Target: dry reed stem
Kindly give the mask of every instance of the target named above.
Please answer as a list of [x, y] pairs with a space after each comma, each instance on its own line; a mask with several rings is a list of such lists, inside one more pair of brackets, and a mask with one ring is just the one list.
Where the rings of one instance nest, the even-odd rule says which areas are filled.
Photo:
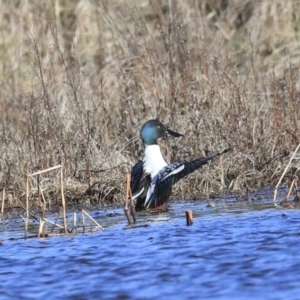
[[83, 212], [81, 212], [82, 220], [82, 222], [83, 226], [82, 224], [83, 228], [83, 232], [85, 232], [85, 217]]
[[26, 179], [26, 212], [25, 229], [25, 239], [27, 236], [28, 225], [29, 219], [29, 177], [27, 174]]
[[39, 204], [41, 207], [42, 216], [44, 217], [45, 216], [46, 206], [46, 199], [45, 199], [43, 191], [41, 187], [39, 185], [39, 191], [42, 197], [43, 200], [43, 204], [40, 200], [39, 202], [40, 202]]
[[73, 227], [75, 230], [77, 234], [77, 214], [78, 213], [74, 212], [73, 217]]
[[97, 228], [96, 226], [95, 230], [99, 228], [103, 231], [106, 230], [93, 218], [84, 210], [82, 210], [82, 213], [86, 215], [89, 219], [97, 225]]
[[51, 171], [61, 168], [60, 169], [64, 166], [60, 165], [56, 165], [58, 166], [51, 167], [47, 169], [42, 170], [28, 175], [28, 176], [32, 177], [38, 175]]
[[297, 179], [295, 178], [294, 178], [289, 188], [287, 195], [285, 197], [284, 201], [288, 201], [289, 198], [292, 190], [294, 186], [296, 186]]
[[3, 214], [4, 213], [4, 209], [5, 195], [5, 188], [3, 188], [2, 193], [2, 198], [1, 213]]
[[280, 185], [283, 178], [291, 164], [292, 161], [298, 151], [300, 147], [300, 143], [299, 143], [292, 155], [280, 178], [275, 188], [274, 192], [274, 196], [273, 201], [276, 207], [276, 202], [277, 192], [279, 185]]
[[2, 201], [1, 208], [0, 219], [0, 223], [3, 217], [4, 212], [4, 208], [5, 194], [5, 188], [3, 188], [2, 193]]
[[64, 226], [60, 225], [55, 222], [53, 222], [50, 220], [46, 218], [44, 218], [44, 222], [45, 221], [61, 229], [64, 229]]
[[189, 226], [193, 225], [193, 212], [190, 210], [189, 210], [185, 212], [186, 214], [186, 220], [187, 226]]
[[130, 224], [126, 226], [122, 229], [125, 230], [138, 228], [151, 226], [148, 224], [133, 224], [135, 225]]
[[38, 234], [38, 238], [43, 237], [44, 237], [43, 229], [45, 224], [45, 221], [43, 217], [40, 218], [39, 229]]
[[64, 224], [64, 228], [65, 234], [68, 234], [67, 224], [66, 215], [66, 207], [64, 195], [64, 191], [63, 178], [63, 169], [61, 165], [60, 174], [60, 186], [61, 190], [62, 204], [63, 220]]
[[128, 200], [130, 192], [130, 182], [131, 174], [129, 173], [127, 173], [126, 178], [126, 191], [125, 202], [124, 213], [127, 219], [129, 226], [132, 223], [131, 220], [129, 213], [128, 206]]
[[[65, 236], [65, 234], [63, 233], [48, 233], [43, 237], [50, 237], [61, 236]], [[68, 235], [76, 235], [76, 233], [68, 233]]]
[[299, 178], [297, 175], [294, 179], [295, 181], [294, 182], [295, 192], [297, 192], [298, 188], [298, 184]]
[[133, 221], [133, 223], [136, 223], [136, 212], [135, 207], [132, 196], [132, 192], [130, 184], [131, 180], [131, 174], [129, 174], [129, 189], [130, 205], [130, 210]]

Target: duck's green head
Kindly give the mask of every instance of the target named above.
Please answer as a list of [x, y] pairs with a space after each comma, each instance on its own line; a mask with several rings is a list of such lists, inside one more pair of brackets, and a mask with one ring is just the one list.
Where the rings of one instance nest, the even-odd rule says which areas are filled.
[[157, 144], [157, 140], [162, 137], [167, 137], [171, 136], [176, 137], [180, 137], [184, 135], [182, 135], [169, 129], [164, 125], [157, 119], [153, 119], [146, 122], [142, 127], [140, 132], [140, 136], [145, 145], [152, 145]]

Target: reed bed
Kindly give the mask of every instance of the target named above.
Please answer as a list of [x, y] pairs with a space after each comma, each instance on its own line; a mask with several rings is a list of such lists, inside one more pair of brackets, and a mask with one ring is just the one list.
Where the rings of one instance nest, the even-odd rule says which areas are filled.
[[[28, 174], [62, 164], [67, 207], [119, 204], [124, 202], [125, 175], [142, 155], [143, 146], [139, 140], [139, 128], [148, 119], [157, 118], [185, 136], [179, 140], [162, 141], [162, 147], [168, 161], [188, 159], [219, 151], [230, 146], [235, 150], [211, 164], [200, 172], [196, 172], [175, 186], [172, 198], [196, 198], [224, 193], [241, 193], [267, 185], [286, 184], [299, 172], [299, 154], [295, 153], [284, 178], [280, 178], [299, 142], [300, 111], [299, 88], [299, 56], [300, 2], [295, 0], [278, 1], [238, 0], [170, 1], [162, 0], [139, 1], [34, 0], [30, 1], [2, 1], [0, 8], [1, 43], [0, 50], [0, 105], [2, 113], [0, 128], [0, 186], [5, 193], [5, 207], [25, 206], [26, 200], [24, 177]], [[39, 189], [43, 189], [43, 194], [54, 205], [61, 202], [61, 190], [52, 183], [53, 178], [44, 176], [40, 181], [32, 182], [31, 202], [39, 197]]]
[[[64, 190], [63, 165], [58, 165], [53, 167], [30, 174], [26, 175], [26, 219], [21, 215], [24, 220], [25, 226], [25, 233], [24, 237], [28, 239], [28, 229], [29, 223], [31, 218], [37, 220], [38, 217], [32, 213], [33, 209], [32, 210], [33, 201], [29, 201], [31, 194], [31, 181], [36, 177], [38, 182], [40, 182], [41, 176], [47, 173], [51, 173], [59, 171], [59, 175], [58, 188], [61, 194], [61, 208], [58, 212], [58, 215], [55, 222], [46, 218], [46, 212], [50, 210], [51, 205], [50, 200], [46, 199], [43, 191], [38, 184], [38, 203], [37, 205], [39, 208], [39, 227], [37, 237], [40, 238], [61, 234], [67, 235], [71, 233], [76, 234], [78, 233], [78, 229], [82, 233], [86, 232], [85, 216], [88, 220], [91, 225], [90, 232], [92, 232], [99, 229], [104, 230], [104, 228], [91, 216], [83, 209], [80, 210], [81, 218], [77, 218], [77, 212], [73, 211], [73, 225], [71, 230], [69, 226], [70, 220], [68, 223], [67, 220], [66, 204], [64, 194]], [[45, 227], [46, 223], [53, 225], [49, 232], [45, 232]], [[62, 215], [62, 226], [59, 222], [60, 215]], [[36, 237], [36, 235], [31, 236], [29, 237]], [[55, 231], [58, 227], [59, 231]]]

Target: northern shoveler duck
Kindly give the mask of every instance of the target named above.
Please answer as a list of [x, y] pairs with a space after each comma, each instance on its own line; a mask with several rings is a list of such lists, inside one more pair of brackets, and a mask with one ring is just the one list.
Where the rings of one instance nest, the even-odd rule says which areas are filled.
[[140, 136], [145, 146], [145, 151], [143, 160], [138, 162], [132, 169], [131, 176], [131, 185], [132, 197], [135, 204], [136, 211], [147, 210], [158, 210], [166, 208], [167, 204], [172, 192], [172, 186], [184, 177], [198, 169], [220, 155], [229, 151], [229, 148], [223, 151], [206, 157], [200, 158], [190, 161], [175, 162], [168, 165], [162, 155], [158, 142], [159, 138], [171, 136], [176, 137], [184, 136], [169, 129], [158, 120], [156, 118], [145, 123], [142, 127], [140, 132]]

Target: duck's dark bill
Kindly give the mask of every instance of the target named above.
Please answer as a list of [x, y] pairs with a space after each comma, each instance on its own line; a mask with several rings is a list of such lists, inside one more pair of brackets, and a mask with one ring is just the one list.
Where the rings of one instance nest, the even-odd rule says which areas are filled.
[[171, 137], [169, 136], [178, 137], [182, 137], [183, 135], [174, 131], [170, 130], [171, 129], [166, 129], [165, 134], [166, 137]]

